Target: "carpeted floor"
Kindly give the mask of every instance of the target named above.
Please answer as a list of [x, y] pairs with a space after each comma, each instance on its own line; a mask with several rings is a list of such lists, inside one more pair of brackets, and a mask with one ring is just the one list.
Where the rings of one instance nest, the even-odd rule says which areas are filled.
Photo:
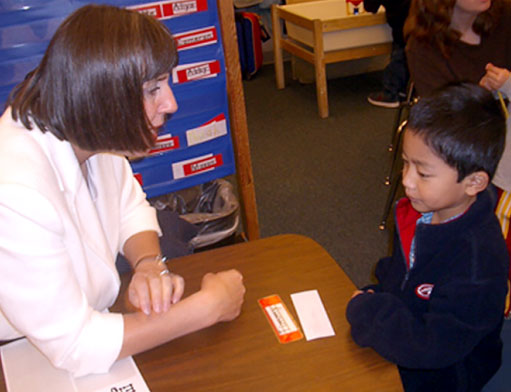
[[378, 259], [388, 253], [389, 230], [382, 231], [378, 228], [388, 189], [383, 183], [390, 161], [388, 149], [396, 110], [377, 108], [367, 103], [366, 95], [380, 88], [381, 72], [328, 80], [330, 118], [320, 119], [317, 112], [315, 84], [303, 85], [290, 79], [290, 70], [286, 70], [286, 89], [276, 90], [273, 66], [265, 66], [252, 80], [244, 82], [246, 104], [261, 235], [265, 237], [282, 233], [298, 233], [311, 237], [325, 248], [358, 286], [370, 283], [373, 266]]

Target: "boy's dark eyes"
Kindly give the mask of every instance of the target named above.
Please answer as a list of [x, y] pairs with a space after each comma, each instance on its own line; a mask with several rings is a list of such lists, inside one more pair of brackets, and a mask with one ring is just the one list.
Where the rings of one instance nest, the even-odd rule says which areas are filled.
[[[417, 170], [417, 175], [422, 178], [427, 178], [432, 176], [429, 173], [425, 173], [421, 171]], [[405, 159], [403, 159], [403, 169], [405, 169], [409, 166], [409, 162]]]

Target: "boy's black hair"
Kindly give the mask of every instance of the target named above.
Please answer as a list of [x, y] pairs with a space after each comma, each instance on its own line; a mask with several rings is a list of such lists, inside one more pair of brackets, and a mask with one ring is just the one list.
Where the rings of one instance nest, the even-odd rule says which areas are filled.
[[463, 180], [466, 176], [477, 171], [484, 171], [492, 179], [502, 155], [505, 143], [506, 121], [499, 101], [495, 99], [492, 93], [477, 85], [470, 83], [458, 83], [448, 85], [421, 99], [411, 110], [407, 125], [407, 130], [423, 138], [426, 144], [442, 159], [450, 166], [456, 169], [458, 173], [458, 182]]

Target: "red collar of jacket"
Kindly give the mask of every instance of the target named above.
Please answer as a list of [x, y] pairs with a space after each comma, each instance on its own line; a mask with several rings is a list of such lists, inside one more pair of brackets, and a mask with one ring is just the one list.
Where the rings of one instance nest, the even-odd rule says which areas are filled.
[[409, 257], [413, 238], [415, 234], [417, 220], [421, 217], [421, 213], [417, 212], [412, 206], [410, 200], [407, 198], [402, 198], [397, 202], [395, 217], [396, 215], [396, 225], [405, 259], [409, 269], [410, 262]]

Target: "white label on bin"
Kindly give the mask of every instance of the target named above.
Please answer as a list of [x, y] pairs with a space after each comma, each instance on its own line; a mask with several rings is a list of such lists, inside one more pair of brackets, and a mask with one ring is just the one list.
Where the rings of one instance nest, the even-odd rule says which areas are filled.
[[209, 45], [217, 43], [218, 39], [216, 28], [213, 26], [202, 29], [194, 30], [174, 35], [174, 39], [176, 40], [177, 48], [178, 51], [186, 50]]
[[175, 67], [172, 72], [173, 77], [172, 78], [174, 84], [184, 83], [200, 79], [216, 77], [221, 71], [220, 67], [220, 63], [217, 59], [212, 61], [196, 63], [191, 63], [180, 66]]
[[212, 154], [208, 154], [202, 156], [183, 161], [177, 162], [172, 164], [173, 178], [178, 179], [213, 170], [215, 168], [223, 164], [223, 159], [221, 154], [214, 155]]
[[141, 13], [147, 14], [156, 18], [157, 19], [167, 19], [198, 12], [207, 11], [208, 7], [207, 0], [172, 0], [170, 1], [156, 2], [126, 7]]
[[161, 153], [172, 150], [178, 149], [180, 145], [178, 136], [173, 136], [169, 133], [165, 133], [167, 134], [158, 135], [154, 148], [150, 150], [149, 155], [153, 155]]
[[222, 113], [210, 121], [197, 128], [191, 129], [186, 131], [187, 142], [188, 146], [190, 146], [205, 142], [225, 135], [227, 134], [227, 126], [226, 122], [225, 115]]

